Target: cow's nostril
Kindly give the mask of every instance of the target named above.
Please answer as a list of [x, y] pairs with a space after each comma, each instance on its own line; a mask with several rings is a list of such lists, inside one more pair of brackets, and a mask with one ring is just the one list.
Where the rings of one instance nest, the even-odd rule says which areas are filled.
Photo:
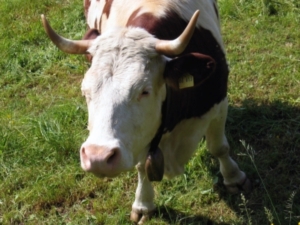
[[113, 149], [112, 149], [110, 154], [107, 156], [107, 161], [106, 159], [107, 164], [111, 164], [115, 163], [115, 162], [117, 159], [119, 155], [119, 148], [115, 148]]

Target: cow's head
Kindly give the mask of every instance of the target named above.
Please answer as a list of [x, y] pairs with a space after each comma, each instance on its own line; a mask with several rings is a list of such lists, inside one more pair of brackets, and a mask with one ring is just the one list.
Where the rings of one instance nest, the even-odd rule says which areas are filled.
[[[157, 40], [145, 30], [140, 28], [121, 28], [108, 31], [92, 40], [71, 41], [56, 34], [42, 15], [44, 26], [52, 41], [62, 50], [69, 53], [90, 53], [93, 59], [90, 69], [86, 73], [82, 83], [82, 93], [86, 98], [89, 116], [88, 127], [90, 133], [88, 138], [82, 145], [80, 151], [81, 165], [84, 170], [89, 171], [100, 177], [104, 176], [113, 177], [124, 171], [133, 169], [135, 165], [145, 163], [150, 144], [160, 127], [162, 116], [162, 105], [166, 98], [166, 81], [176, 88], [181, 75], [198, 68], [202, 70], [202, 66], [206, 68], [208, 64], [213, 59], [203, 57], [199, 54], [192, 54], [169, 61], [166, 56], [176, 56], [183, 52], [193, 33], [199, 12], [196, 12], [180, 37], [171, 41]], [[203, 80], [206, 74], [194, 73], [196, 82]], [[153, 168], [160, 173], [163, 168]], [[207, 73], [212, 72], [207, 69]]]

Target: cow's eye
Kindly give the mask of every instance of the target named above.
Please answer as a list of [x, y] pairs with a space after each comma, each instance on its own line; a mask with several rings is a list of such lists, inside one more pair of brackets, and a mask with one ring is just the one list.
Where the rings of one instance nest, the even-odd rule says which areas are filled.
[[142, 94], [142, 96], [148, 96], [149, 95], [149, 91], [143, 91]]

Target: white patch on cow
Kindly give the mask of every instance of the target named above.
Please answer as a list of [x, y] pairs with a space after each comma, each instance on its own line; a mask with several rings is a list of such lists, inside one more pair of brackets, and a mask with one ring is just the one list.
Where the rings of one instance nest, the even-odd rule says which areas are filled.
[[106, 27], [107, 22], [107, 18], [108, 19], [106, 14], [103, 14], [101, 18], [101, 24], [98, 26], [101, 26], [101, 31], [104, 31]]
[[215, 0], [203, 0], [199, 1], [191, 0], [182, 0], [180, 1], [172, 1], [172, 9], [173, 9], [178, 13], [180, 17], [188, 21], [190, 20], [196, 9], [200, 9], [200, 13], [197, 24], [197, 27], [202, 27], [212, 32], [212, 34], [219, 44], [225, 54], [225, 50], [221, 34], [220, 27], [219, 19], [218, 18], [215, 11], [217, 9], [216, 2]]
[[90, 4], [90, 6], [88, 10], [87, 19], [87, 23], [91, 29], [96, 29], [100, 30], [100, 21], [103, 11], [105, 4], [106, 4], [106, 0], [92, 0]]
[[[117, 171], [124, 171], [132, 169], [139, 162], [145, 160], [150, 142], [157, 132], [161, 119], [161, 107], [166, 95], [165, 85], [163, 79], [163, 72], [165, 64], [165, 58], [155, 52], [155, 39], [143, 29], [138, 28], [111, 30], [95, 39], [93, 46], [89, 50], [93, 57], [91, 68], [88, 70], [82, 83], [82, 92], [86, 97], [89, 114], [89, 128], [90, 134], [84, 145], [110, 146], [114, 145], [121, 150], [121, 161], [113, 168]], [[105, 176], [105, 171], [99, 171], [101, 173]]]

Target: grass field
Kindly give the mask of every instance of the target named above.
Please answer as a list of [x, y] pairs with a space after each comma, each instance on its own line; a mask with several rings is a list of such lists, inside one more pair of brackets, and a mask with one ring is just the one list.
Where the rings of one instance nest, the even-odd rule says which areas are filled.
[[[83, 35], [86, 27], [83, 13], [82, 0], [67, 1], [42, 0], [37, 2], [28, 0], [1, 0], [0, 9], [0, 143], [0, 224], [130, 224], [129, 216], [137, 182], [137, 172], [126, 173], [115, 179], [99, 179], [82, 171], [79, 164], [79, 147], [86, 137], [87, 110], [80, 89], [80, 84], [88, 65], [84, 57], [64, 54], [57, 49], [46, 37], [40, 21], [40, 14], [46, 14], [54, 28], [65, 36], [74, 39], [80, 39]], [[253, 181], [254, 189], [252, 193], [245, 195], [230, 195], [225, 192], [218, 169], [218, 162], [206, 151], [205, 143], [200, 143], [198, 151], [188, 164], [184, 175], [173, 180], [165, 180], [160, 183], [155, 183], [156, 201], [158, 212], [147, 224], [252, 224], [297, 225], [300, 221], [300, 4], [298, 0], [219, 0], [222, 29], [231, 70], [229, 85], [230, 106], [226, 132], [232, 149], [232, 154]]]

